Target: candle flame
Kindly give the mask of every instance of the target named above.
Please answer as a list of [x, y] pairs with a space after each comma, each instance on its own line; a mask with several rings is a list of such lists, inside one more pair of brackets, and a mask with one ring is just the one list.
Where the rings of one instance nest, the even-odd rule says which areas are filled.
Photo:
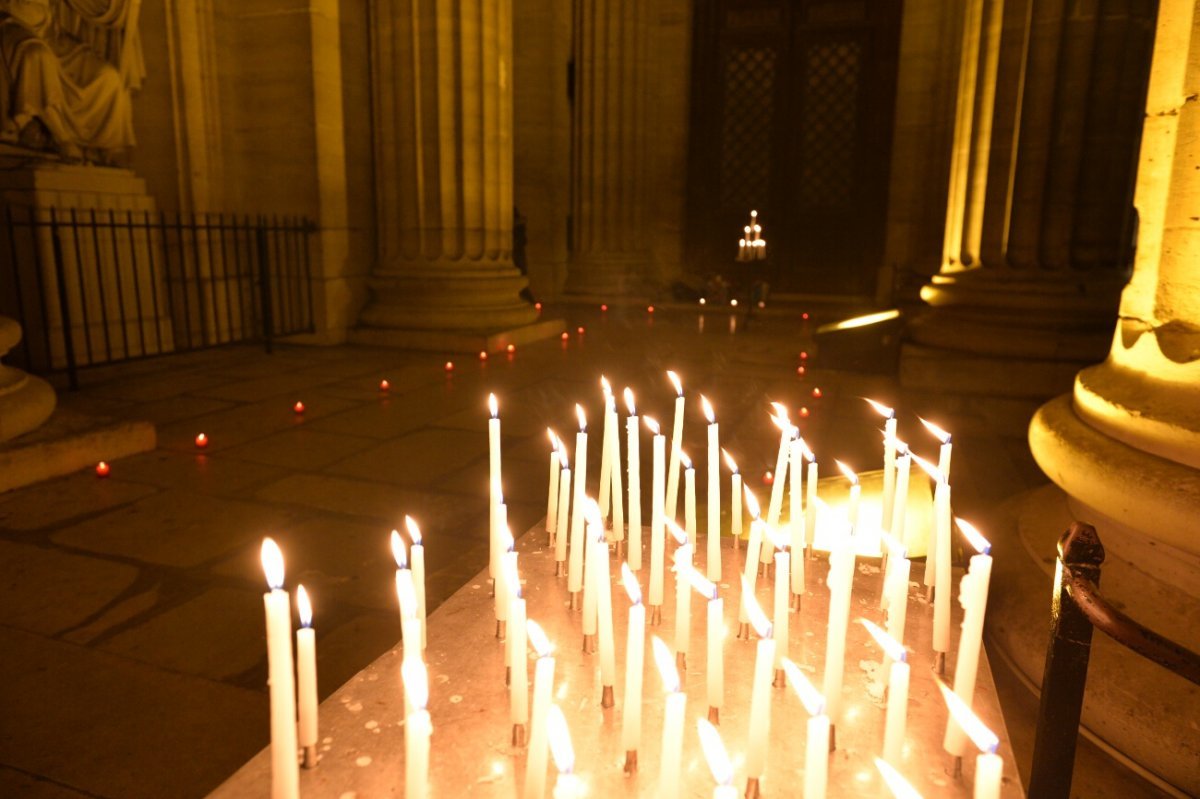
[[754, 494], [747, 484], [743, 489], [746, 509], [752, 520], [757, 522], [761, 512], [759, 504]]
[[757, 211], [755, 210], [751, 210], [750, 214], [752, 219], [756, 219], [757, 217]]
[[938, 439], [943, 445], [951, 442], [951, 434], [937, 425], [923, 418], [917, 417], [920, 421], [931, 434]]
[[911, 458], [924, 472], [937, 482], [945, 482], [945, 476], [936, 465], [913, 453], [912, 452]]
[[569, 469], [569, 458], [564, 444], [559, 446], [558, 452], [558, 456], [560, 463], [560, 468], [565, 470]]
[[981, 554], [986, 555], [990, 554], [991, 544], [979, 531], [974, 525], [959, 517], [955, 517], [955, 521], [963, 534], [975, 550]]
[[667, 530], [676, 541], [678, 545], [683, 546], [688, 543], [688, 533], [673, 520], [669, 518], [665, 520]]
[[276, 542], [270, 536], [263, 539], [261, 550], [261, 560], [268, 585], [272, 590], [277, 590], [282, 588], [284, 581], [284, 562], [282, 553]]
[[488, 400], [488, 406], [491, 418], [498, 418], [498, 402], [494, 393], [489, 393]]
[[515, 541], [510, 528], [506, 525], [500, 536], [500, 540], [501, 550], [504, 552], [512, 552], [515, 546]]
[[688, 581], [697, 592], [706, 599], [711, 601], [717, 599], [718, 595], [718, 588], [716, 584], [708, 579], [698, 570], [688, 564], [684, 573]]
[[403, 540], [397, 530], [393, 529], [391, 532], [390, 543], [393, 556], [398, 569], [407, 569], [408, 565], [407, 554]]
[[709, 424], [715, 423], [715, 415], [713, 407], [707, 398], [703, 395], [701, 395], [700, 399], [705, 416]]
[[297, 587], [296, 601], [298, 614], [301, 626], [305, 628], [311, 627], [312, 617], [312, 607], [306, 590], [302, 584]]
[[705, 759], [716, 783], [720, 785], [731, 785], [734, 777], [734, 771], [733, 766], [719, 732], [713, 724], [706, 719], [697, 719], [697, 729]]
[[635, 575], [626, 562], [622, 562], [621, 571], [621, 578], [623, 586], [630, 600], [631, 604], [638, 605], [642, 603], [642, 591]]
[[585, 497], [583, 512], [586, 523], [590, 529], [600, 528], [601, 533], [603, 533], [603, 523], [598, 503], [590, 497]]
[[548, 741], [554, 763], [560, 774], [572, 774], [574, 766], [575, 755], [568, 726], [564, 715], [561, 709], [555, 702], [549, 706], [546, 720]]
[[417, 614], [417, 599], [411, 570], [405, 569], [397, 572], [396, 581], [396, 588], [399, 607], [403, 618], [414, 618]]
[[526, 626], [527, 630], [527, 639], [530, 646], [540, 659], [546, 657], [552, 654], [554, 648], [539, 624], [531, 619], [527, 619]]
[[895, 409], [884, 405], [876, 401], [869, 398], [863, 398], [867, 403], [871, 405], [874, 410], [887, 419], [891, 419], [895, 417]]
[[644, 423], [654, 436], [660, 435], [660, 428], [658, 423], [651, 417], [647, 416], [643, 418]]
[[868, 619], [860, 618], [860, 622], [867, 630], [882, 649], [887, 657], [894, 661], [906, 661], [906, 648], [892, 636]]
[[610, 383], [605, 376], [601, 375], [600, 380], [601, 385], [604, 397], [607, 401], [613, 397]]
[[411, 516], [406, 515], [404, 519], [406, 528], [413, 546], [421, 546], [423, 540], [421, 531], [416, 521]]
[[787, 422], [789, 419], [789, 412], [787, 408], [784, 404], [777, 402], [771, 402], [770, 404], [775, 412], [774, 416], [779, 418]]
[[667, 375], [673, 385], [678, 396], [683, 396], [683, 388], [680, 379], [674, 371], [667, 370]]
[[973, 711], [970, 706], [959, 697], [942, 681], [938, 678], [937, 683], [951, 715], [981, 752], [995, 754], [999, 745], [999, 738], [978, 717]]
[[665, 642], [658, 635], [652, 635], [652, 646], [654, 659], [659, 670], [665, 692], [674, 693], [680, 690], [680, 678], [671, 651]]
[[632, 391], [629, 387], [625, 387], [623, 392], [625, 404], [626, 404], [628, 412], [630, 416], [637, 416], [636, 407], [634, 399], [634, 395]]
[[815, 454], [808, 446], [805, 440], [801, 439], [803, 451], [802, 452], [803, 456], [808, 463], [815, 463]]
[[881, 538], [887, 548], [890, 557], [907, 558], [907, 547], [898, 539], [888, 531], [881, 531]]
[[581, 405], [577, 403], [575, 407], [577, 419], [578, 419], [580, 432], [586, 431], [586, 416], [584, 410]]
[[552, 429], [548, 427], [547, 430], [547, 435], [552, 448], [552, 450], [557, 450], [560, 445], [559, 440], [556, 434]]
[[690, 458], [684, 450], [680, 450], [680, 461], [683, 466], [684, 470], [689, 470], [693, 468], [692, 462]]
[[790, 537], [786, 534], [782, 530], [764, 522], [762, 524], [763, 532], [767, 540], [769, 540], [774, 548], [780, 552], [788, 548], [790, 544]]
[[414, 708], [418, 710], [424, 710], [427, 706], [429, 690], [428, 675], [425, 663], [419, 658], [406, 658], [401, 664], [401, 674], [405, 692]]
[[793, 661], [785, 657], [780, 660], [787, 680], [811, 717], [824, 714], [826, 705], [825, 697], [818, 690], [811, 681]]
[[746, 610], [749, 622], [760, 638], [773, 638], [773, 625], [762, 609], [754, 595], [753, 587], [743, 574], [741, 578], [742, 586], [742, 600]]
[[875, 763], [882, 776], [884, 781], [894, 799], [922, 799], [922, 795], [892, 766], [881, 758], [875, 757]]
[[839, 469], [853, 485], [857, 485], [859, 481], [857, 475], [847, 464], [835, 459], [835, 463]]
[[724, 460], [730, 471], [734, 474], [738, 474], [738, 467], [736, 462], [730, 454], [723, 448], [720, 449]]

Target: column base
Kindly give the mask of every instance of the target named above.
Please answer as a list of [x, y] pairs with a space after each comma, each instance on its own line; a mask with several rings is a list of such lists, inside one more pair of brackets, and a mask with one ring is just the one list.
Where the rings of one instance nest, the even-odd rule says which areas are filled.
[[[50, 416], [56, 406], [56, 396], [54, 390], [46, 381], [15, 368], [0, 365], [0, 442], [7, 441], [37, 428]], [[0, 357], [8, 352], [19, 343], [22, 337], [21, 327], [15, 320], [0, 316]]]

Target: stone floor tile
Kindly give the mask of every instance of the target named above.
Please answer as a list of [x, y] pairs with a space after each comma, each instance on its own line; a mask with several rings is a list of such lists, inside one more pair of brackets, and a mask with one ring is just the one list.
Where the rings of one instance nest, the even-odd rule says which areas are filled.
[[306, 401], [304, 414], [296, 414], [293, 409], [294, 400], [288, 397], [241, 405], [225, 410], [158, 426], [158, 443], [160, 448], [189, 452], [195, 452], [194, 440], [197, 433], [204, 432], [209, 438], [208, 452], [214, 453], [235, 445], [259, 439], [275, 432], [313, 426], [324, 417], [337, 414], [356, 404], [347, 400], [332, 398], [319, 402]]
[[[115, 474], [120, 475], [118, 480], [213, 494], [235, 494], [278, 478], [287, 472], [282, 467], [253, 463], [227, 456], [224, 452], [217, 456], [199, 452], [194, 449], [190, 452], [179, 452], [161, 449], [120, 460], [114, 464]], [[112, 482], [119, 482], [115, 476]]]
[[[89, 470], [29, 487], [0, 497], [0, 528], [17, 531], [37, 530], [60, 524], [70, 519], [90, 516], [155, 493], [156, 488], [112, 479], [99, 479]], [[113, 474], [119, 474], [119, 461], [113, 464]]]
[[375, 444], [375, 439], [352, 436], [348, 434], [335, 435], [298, 426], [291, 429], [248, 443], [234, 446], [220, 452], [214, 459], [223, 462], [228, 459], [233, 459], [303, 471], [319, 471], [324, 467], [370, 447]]
[[464, 431], [435, 428], [426, 428], [381, 444], [346, 458], [329, 468], [329, 472], [338, 475], [371, 479], [409, 486], [423, 487], [440, 480], [461, 467], [477, 459], [486, 459], [488, 443], [485, 436]]
[[36, 775], [29, 774], [4, 766], [0, 765], [0, 796], [28, 799], [88, 799], [91, 795]]
[[161, 593], [159, 585], [153, 585], [142, 591], [134, 593], [128, 589], [123, 597], [108, 604], [101, 613], [92, 617], [85, 623], [74, 627], [59, 636], [60, 641], [86, 645], [109, 633], [115, 628], [125, 624], [151, 610], [160, 601]]
[[234, 403], [227, 401], [186, 395], [140, 403], [128, 410], [126, 415], [160, 425], [201, 416], [234, 407]]

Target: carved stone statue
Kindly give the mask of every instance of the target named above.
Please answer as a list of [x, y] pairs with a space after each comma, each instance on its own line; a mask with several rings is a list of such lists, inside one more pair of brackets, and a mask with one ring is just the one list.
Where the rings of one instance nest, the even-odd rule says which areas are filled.
[[135, 143], [129, 92], [140, 87], [144, 71], [137, 31], [137, 18], [141, 0], [0, 0], [0, 141], [28, 148], [55, 151], [67, 159], [108, 163]]

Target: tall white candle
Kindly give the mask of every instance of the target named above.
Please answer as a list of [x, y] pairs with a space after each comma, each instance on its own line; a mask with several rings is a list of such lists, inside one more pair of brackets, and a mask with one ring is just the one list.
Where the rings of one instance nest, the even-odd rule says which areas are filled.
[[687, 696], [682, 690], [679, 675], [667, 646], [658, 636], [652, 636], [653, 653], [662, 678], [666, 698], [664, 712], [660, 778], [658, 795], [660, 799], [677, 799], [680, 795], [684, 718]]
[[396, 573], [396, 587], [401, 620], [402, 636], [404, 642], [403, 655], [404, 659], [421, 659], [421, 653], [419, 644], [420, 634], [420, 623], [416, 613], [416, 595], [411, 570], [407, 569], [398, 569]]
[[845, 646], [855, 562], [855, 550], [849, 531], [845, 530], [831, 542], [827, 582], [830, 592], [824, 680], [824, 693], [828, 716], [835, 727], [840, 722], [841, 698], [844, 672]]
[[889, 530], [896, 539], [907, 546], [906, 537], [907, 504], [909, 489], [911, 457], [905, 444], [897, 440], [896, 478], [896, 484], [891, 523]]
[[723, 705], [724, 689], [724, 632], [723, 599], [717, 595], [715, 584], [707, 604], [707, 635], [706, 688], [710, 714], [716, 716]]
[[677, 518], [679, 478], [680, 457], [682, 442], [685, 408], [685, 403], [681, 381], [676, 373], [668, 370], [667, 374], [677, 394], [675, 405], [674, 422], [672, 433], [672, 442], [664, 502], [664, 514], [673, 520]]
[[627, 387], [623, 392], [629, 415], [626, 424], [628, 468], [629, 512], [629, 532], [626, 558], [634, 571], [641, 570], [642, 552], [641, 501], [640, 478], [640, 452], [639, 421], [632, 391]]
[[697, 731], [705, 758], [716, 785], [713, 794], [713, 799], [737, 799], [738, 793], [732, 784], [734, 776], [734, 768], [718, 731], [712, 723], [700, 718], [697, 722]]
[[775, 575], [774, 588], [774, 637], [776, 642], [775, 675], [776, 682], [782, 686], [782, 659], [787, 657], [790, 643], [789, 628], [790, 578], [790, 558], [785, 539], [781, 532], [776, 532], [773, 536], [768, 525], [768, 537], [774, 546]]
[[937, 553], [934, 613], [933, 649], [944, 656], [949, 651], [950, 639], [950, 612], [952, 576], [951, 567], [951, 523], [950, 486], [943, 480], [939, 480], [935, 494], [935, 516], [937, 532]]
[[805, 458], [808, 462], [806, 478], [805, 523], [806, 545], [810, 554], [814, 552], [814, 545], [817, 523], [817, 502], [818, 468], [814, 453], [805, 445]]
[[999, 739], [949, 687], [939, 680], [938, 687], [947, 706], [954, 723], [961, 727], [982, 754], [976, 759], [976, 777], [974, 785], [974, 799], [999, 799], [1003, 770], [1002, 761], [996, 754], [999, 744]]
[[921, 422], [925, 427], [940, 443], [938, 468], [948, 483], [950, 474], [952, 447], [952, 438], [950, 433], [937, 425], [922, 418]]
[[897, 421], [894, 408], [889, 407], [870, 399], [866, 399], [873, 409], [885, 418], [884, 439], [883, 485], [881, 497], [881, 528], [886, 531], [891, 530], [895, 493], [895, 465], [896, 451], [895, 444], [897, 428]]
[[555, 660], [552, 656], [553, 649], [541, 628], [532, 620], [528, 620], [526, 625], [529, 644], [537, 656], [534, 681], [529, 743], [527, 754], [524, 793], [525, 799], [540, 799], [544, 798], [548, 749], [547, 718], [551, 702], [554, 676]]
[[424, 799], [428, 796], [430, 744], [432, 729], [430, 715], [427, 710], [428, 682], [426, 667], [420, 659], [403, 662], [401, 667], [407, 704], [412, 708], [405, 721], [405, 799]]
[[559, 451], [560, 462], [558, 515], [561, 522], [558, 527], [555, 539], [555, 549], [556, 575], [561, 575], [566, 564], [568, 555], [569, 527], [568, 523], [570, 503], [569, 492], [571, 488], [571, 471], [564, 444]]
[[771, 526], [778, 527], [781, 515], [783, 494], [786, 480], [790, 443], [795, 434], [795, 429], [789, 421], [787, 408], [780, 403], [771, 403], [776, 412], [772, 419], [773, 423], [780, 429], [780, 440], [775, 470], [772, 476], [772, 486], [766, 521]]
[[601, 678], [603, 689], [602, 703], [604, 707], [611, 707], [613, 703], [613, 687], [615, 683], [615, 656], [613, 618], [611, 588], [611, 568], [609, 547], [604, 541], [602, 527], [596, 543], [596, 556], [595, 561], [597, 604], [598, 643]]
[[489, 394], [488, 405], [490, 416], [488, 425], [489, 437], [489, 518], [490, 522], [489, 539], [489, 575], [494, 581], [498, 572], [500, 559], [499, 544], [499, 533], [500, 527], [497, 515], [499, 506], [502, 501], [501, 492], [502, 479], [501, 472], [500, 425], [498, 414], [498, 402], [494, 394]]
[[684, 471], [684, 504], [685, 508], [684, 517], [684, 527], [691, 541], [695, 541], [697, 536], [696, 494], [695, 473], [690, 457], [685, 452], [681, 452], [680, 456]]
[[[978, 554], [971, 557], [967, 574], [960, 581], [959, 600], [964, 610], [960, 641], [958, 649], [954, 680], [954, 693], [968, 705], [972, 705], [980, 655], [981, 643], [992, 565], [989, 543], [974, 526], [962, 519], [956, 519], [958, 526]], [[944, 749], [951, 754], [961, 757], [966, 749], [966, 734], [951, 718], [948, 722], [944, 740]]]
[[731, 535], [734, 541], [734, 548], [738, 547], [743, 532], [742, 505], [742, 480], [737, 464], [727, 451], [721, 450], [727, 465], [731, 472], [730, 514], [731, 522]]
[[284, 581], [284, 565], [282, 553], [272, 538], [264, 538], [261, 551], [261, 559], [269, 590], [264, 596], [264, 601], [268, 654], [268, 677], [270, 704], [271, 753], [272, 771], [272, 799], [292, 799], [299, 796], [299, 778], [297, 758], [297, 719], [291, 629], [291, 606], [289, 594], [282, 589]]
[[568, 726], [562, 711], [557, 704], [551, 704], [547, 715], [548, 736], [551, 753], [558, 773], [553, 793], [553, 799], [581, 799], [585, 794], [584, 786], [581, 780], [574, 774], [575, 756]]
[[606, 378], [602, 375], [600, 379], [603, 391], [604, 402], [603, 425], [602, 429], [600, 481], [598, 491], [598, 503], [602, 518], [607, 519], [609, 515], [612, 468], [613, 470], [612, 435], [615, 431], [615, 405], [611, 387]]
[[888, 582], [885, 586], [887, 619], [887, 633], [896, 640], [903, 642], [905, 629], [908, 600], [908, 585], [910, 577], [911, 562], [906, 556], [906, 551], [900, 546], [890, 548]]
[[584, 504], [586, 493], [587, 448], [586, 417], [582, 407], [576, 404], [576, 412], [580, 428], [576, 438], [575, 461], [574, 496], [572, 502], [572, 522], [570, 534], [570, 547], [568, 573], [568, 591], [575, 596], [582, 588], [585, 537]]
[[805, 523], [803, 503], [803, 478], [804, 471], [803, 454], [805, 447], [803, 439], [797, 436], [789, 444], [789, 462], [788, 471], [789, 493], [789, 522], [792, 533], [792, 544], [794, 549], [803, 549]]
[[514, 730], [514, 745], [518, 741], [517, 736], [522, 736], [529, 719], [528, 701], [527, 638], [526, 626], [527, 618], [526, 601], [523, 596], [517, 564], [517, 553], [513, 551], [505, 561], [506, 582], [510, 587], [510, 598], [509, 627], [507, 643], [507, 657], [509, 668], [510, 718]]
[[558, 453], [559, 445], [558, 439], [553, 430], [547, 428], [547, 433], [550, 441], [551, 449], [549, 459], [549, 480], [547, 502], [546, 527], [550, 543], [553, 544], [557, 530], [557, 521], [559, 490], [558, 486], [561, 463]]
[[[745, 555], [742, 579], [743, 591], [748, 587], [752, 597], [756, 589], [760, 551], [763, 547], [763, 530], [764, 524], [759, 517], [759, 508], [757, 499], [747, 486], [744, 491], [747, 507], [751, 518], [750, 533]], [[739, 626], [749, 625], [748, 605], [744, 596], [739, 603]], [[748, 629], [738, 631], [740, 636], [744, 631], [748, 637]]]
[[861, 619], [861, 622], [881, 648], [885, 656], [884, 663], [891, 661], [889, 675], [887, 705], [883, 746], [883, 758], [897, 767], [901, 764], [901, 753], [906, 727], [908, 692], [910, 677], [910, 670], [906, 660], [906, 652], [902, 644], [869, 620]]
[[583, 647], [585, 652], [594, 652], [598, 618], [598, 573], [595, 566], [599, 557], [598, 546], [608, 547], [604, 543], [603, 525], [598, 506], [594, 500], [588, 498], [585, 502], [586, 529], [583, 595], [582, 630], [584, 638]]
[[665, 561], [664, 496], [663, 497], [665, 470], [665, 437], [660, 434], [658, 425], [655, 420], [649, 417], [644, 417], [645, 423], [653, 434], [652, 506], [651, 543], [651, 570], [649, 586], [649, 605], [653, 608], [659, 608], [663, 601], [663, 588]]
[[298, 585], [296, 599], [297, 609], [301, 627], [296, 632], [297, 689], [299, 712], [299, 745], [303, 751], [303, 761], [306, 768], [313, 768], [317, 762], [316, 746], [318, 738], [318, 694], [315, 643], [315, 633], [312, 627], [312, 609], [304, 585]]
[[853, 535], [858, 533], [858, 518], [861, 495], [861, 486], [857, 474], [846, 464], [839, 460], [835, 460], [836, 465], [850, 483], [847, 516], [847, 520]]
[[747, 776], [753, 780], [761, 779], [765, 772], [770, 725], [770, 693], [776, 650], [772, 626], [754, 597], [752, 589], [743, 578], [743, 600], [752, 626], [760, 637], [758, 644], [752, 686], [746, 766]]
[[976, 768], [973, 795], [973, 799], [999, 799], [1002, 781], [1003, 761], [1001, 757], [993, 752], [980, 754], [976, 759]]
[[497, 637], [503, 637], [508, 617], [510, 590], [506, 583], [506, 577], [503, 565], [506, 554], [514, 548], [514, 540], [508, 528], [507, 521], [507, 506], [502, 502], [499, 507], [497, 518], [500, 524], [497, 545], [497, 550], [500, 554], [500, 559], [494, 582], [494, 612], [497, 622], [496, 633]]
[[668, 521], [668, 528], [680, 544], [674, 553], [674, 570], [676, 583], [675, 634], [675, 651], [677, 662], [681, 667], [685, 667], [687, 654], [690, 646], [690, 630], [691, 626], [690, 613], [690, 604], [691, 587], [688, 575], [693, 555], [690, 540], [684, 531], [673, 522]]
[[825, 714], [826, 700], [792, 660], [784, 659], [783, 666], [787, 679], [808, 713], [804, 777], [804, 799], [822, 799], [826, 796], [830, 733], [830, 718]]
[[622, 723], [622, 746], [626, 754], [626, 770], [632, 772], [636, 767], [636, 754], [640, 747], [641, 725], [642, 686], [644, 663], [645, 613], [640, 587], [628, 564], [622, 564], [622, 581], [631, 603], [628, 620], [626, 655], [625, 688]]
[[607, 434], [610, 439], [610, 448], [612, 463], [610, 474], [610, 479], [612, 503], [612, 522], [613, 540], [619, 542], [624, 541], [625, 537], [624, 528], [624, 510], [623, 481], [621, 469], [619, 422], [615, 401], [609, 405], [610, 424], [608, 426]]
[[720, 514], [721, 510], [720, 487], [720, 460], [719, 429], [712, 406], [705, 397], [701, 396], [703, 410], [708, 421], [708, 452], [707, 515], [708, 519], [707, 534], [706, 573], [709, 580], [721, 581], [721, 533]]
[[419, 527], [411, 516], [405, 515], [405, 524], [411, 541], [410, 554], [412, 576], [416, 598], [417, 614], [420, 623], [421, 637], [421, 650], [425, 649], [427, 642], [427, 602], [425, 572], [426, 574], [423, 538]]

